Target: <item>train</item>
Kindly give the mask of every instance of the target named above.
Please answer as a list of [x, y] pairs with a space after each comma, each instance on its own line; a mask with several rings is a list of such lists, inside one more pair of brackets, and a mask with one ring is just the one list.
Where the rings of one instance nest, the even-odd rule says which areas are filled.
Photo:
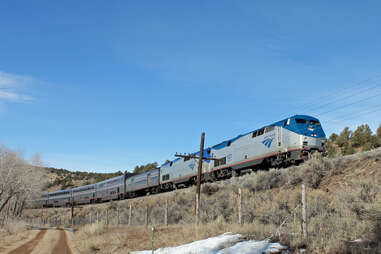
[[[211, 182], [232, 177], [251, 170], [287, 167], [293, 164], [297, 164], [307, 159], [311, 153], [318, 152], [325, 154], [327, 139], [321, 124], [317, 118], [306, 115], [295, 115], [227, 140], [213, 146], [205, 148], [203, 152], [204, 161], [202, 165], [201, 176], [201, 182]], [[185, 157], [177, 158], [164, 164], [157, 168], [140, 174], [132, 175], [125, 174], [96, 183], [82, 186], [75, 188], [43, 193], [39, 200], [34, 201], [34, 207], [58, 207], [106, 202], [112, 200], [124, 199], [170, 191], [179, 188], [183, 188], [196, 184], [198, 159], [192, 157], [198, 157], [201, 152], [194, 152]]]

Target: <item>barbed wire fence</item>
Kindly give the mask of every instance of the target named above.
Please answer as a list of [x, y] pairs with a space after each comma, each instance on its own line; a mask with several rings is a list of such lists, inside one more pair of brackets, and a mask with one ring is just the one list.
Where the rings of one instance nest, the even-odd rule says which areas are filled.
[[[74, 207], [73, 219], [71, 216], [71, 207], [37, 209], [34, 213], [33, 217], [27, 218], [27, 222], [32, 226], [61, 227], [70, 227], [79, 228], [84, 226], [98, 223], [106, 226], [115, 227], [143, 226], [150, 227], [167, 227], [173, 225], [190, 225], [196, 222], [193, 206], [194, 206], [195, 200], [178, 197], [179, 198], [167, 198], [158, 202], [154, 200], [148, 200], [152, 197], [144, 197], [148, 202], [137, 201], [117, 202], [113, 201], [100, 207], [96, 205], [85, 205]], [[252, 223], [258, 216], [256, 213], [257, 207], [261, 204], [253, 204], [252, 197], [248, 191], [239, 188], [237, 193], [232, 193], [232, 196], [235, 200], [235, 207], [230, 203], [219, 200], [213, 202], [206, 198], [200, 200], [200, 225], [204, 225], [210, 223], [224, 223], [244, 225]], [[280, 238], [284, 235], [290, 235], [293, 237], [302, 237], [307, 238], [307, 219], [306, 210], [307, 202], [306, 198], [307, 194], [304, 183], [300, 191], [301, 197], [296, 206], [287, 214], [283, 217], [279, 217], [277, 229], [267, 238], [279, 237]]]

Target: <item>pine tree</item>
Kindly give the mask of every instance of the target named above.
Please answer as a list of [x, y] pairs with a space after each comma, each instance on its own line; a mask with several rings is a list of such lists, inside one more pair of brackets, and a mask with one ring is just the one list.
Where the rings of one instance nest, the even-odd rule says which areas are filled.
[[367, 146], [371, 148], [374, 144], [372, 144], [372, 132], [369, 126], [370, 125], [365, 124], [358, 126], [358, 127], [353, 134], [352, 139], [352, 145], [355, 147], [361, 147], [367, 144]]
[[336, 149], [331, 141], [328, 141], [326, 145], [327, 156], [331, 158], [336, 156], [337, 152]]
[[349, 144], [350, 138], [351, 138], [353, 134], [349, 127], [345, 127], [344, 129], [337, 138], [336, 140], [336, 144], [340, 147], [348, 146]]
[[339, 136], [335, 133], [332, 133], [329, 138], [329, 141], [334, 142], [336, 141]]
[[347, 155], [354, 154], [356, 151], [352, 145], [348, 142], [348, 144], [347, 142], [343, 148], [342, 153], [343, 155]]

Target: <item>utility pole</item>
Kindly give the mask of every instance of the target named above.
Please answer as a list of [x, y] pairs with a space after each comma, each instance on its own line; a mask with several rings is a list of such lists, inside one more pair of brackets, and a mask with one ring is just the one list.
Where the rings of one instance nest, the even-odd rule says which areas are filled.
[[205, 138], [205, 134], [206, 133], [202, 132], [200, 146], [200, 157], [198, 165], [197, 182], [197, 186], [196, 190], [197, 200], [196, 205], [197, 203], [196, 212], [196, 225], [198, 225], [199, 215], [200, 197], [201, 178], [203, 157], [204, 143]]
[[201, 182], [202, 170], [202, 164], [203, 160], [217, 160], [219, 159], [215, 158], [204, 157], [204, 153], [203, 155], [204, 149], [205, 134], [203, 131], [201, 135], [200, 150], [200, 154], [199, 156], [193, 155], [185, 155], [175, 154], [175, 157], [180, 157], [189, 159], [194, 158], [192, 159], [197, 159], [199, 160], [198, 164], [197, 179], [196, 196], [195, 209], [196, 214], [195, 220], [197, 226], [198, 224], [199, 215], [200, 195]]

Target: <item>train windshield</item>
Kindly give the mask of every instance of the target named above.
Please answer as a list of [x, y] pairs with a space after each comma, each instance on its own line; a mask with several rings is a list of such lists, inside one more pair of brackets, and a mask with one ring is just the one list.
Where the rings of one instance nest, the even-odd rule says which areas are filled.
[[310, 124], [313, 125], [320, 126], [321, 125], [319, 121], [314, 120], [310, 120]]
[[301, 124], [307, 124], [308, 122], [308, 120], [306, 119], [297, 118], [295, 119], [296, 123]]

